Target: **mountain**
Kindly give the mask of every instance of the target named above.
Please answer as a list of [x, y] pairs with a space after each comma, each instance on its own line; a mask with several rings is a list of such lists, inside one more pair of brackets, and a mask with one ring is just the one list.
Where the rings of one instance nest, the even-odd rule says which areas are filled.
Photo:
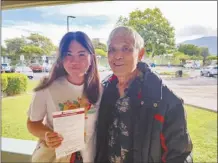
[[208, 47], [210, 54], [215, 55], [217, 55], [217, 36], [211, 36], [207, 37], [202, 37], [197, 39], [189, 40], [185, 41], [179, 44], [192, 44], [200, 47], [205, 46], [203, 47]]

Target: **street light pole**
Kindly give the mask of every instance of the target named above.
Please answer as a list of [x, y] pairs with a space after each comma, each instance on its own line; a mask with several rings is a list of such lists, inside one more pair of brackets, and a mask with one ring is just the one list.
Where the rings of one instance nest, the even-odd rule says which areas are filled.
[[67, 32], [69, 32], [69, 18], [77, 18], [74, 16], [67, 16]]

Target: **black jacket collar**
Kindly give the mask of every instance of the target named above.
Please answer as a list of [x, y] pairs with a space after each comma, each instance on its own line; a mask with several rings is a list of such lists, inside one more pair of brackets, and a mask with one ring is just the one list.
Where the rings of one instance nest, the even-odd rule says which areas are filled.
[[[162, 81], [150, 68], [147, 64], [143, 62], [139, 62], [137, 65], [137, 69], [141, 71], [143, 73], [144, 77], [143, 84], [142, 82], [143, 89], [142, 94], [143, 98], [150, 99], [153, 101], [160, 101], [162, 98]], [[105, 89], [108, 93], [111, 92], [116, 92], [116, 85], [118, 82], [118, 81], [117, 77], [113, 74], [111, 74], [102, 81], [102, 83]], [[138, 84], [140, 84], [139, 81], [135, 81], [132, 85], [130, 89], [130, 94], [135, 94], [138, 89]]]

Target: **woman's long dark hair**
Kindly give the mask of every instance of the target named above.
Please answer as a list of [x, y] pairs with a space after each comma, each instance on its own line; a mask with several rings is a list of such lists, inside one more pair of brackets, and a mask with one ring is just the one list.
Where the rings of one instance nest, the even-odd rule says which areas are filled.
[[62, 62], [69, 48], [71, 42], [75, 40], [79, 43], [90, 53], [91, 57], [91, 64], [86, 74], [85, 73], [84, 86], [84, 95], [86, 96], [90, 103], [95, 104], [98, 100], [100, 92], [100, 83], [99, 74], [97, 68], [97, 64], [96, 59], [95, 52], [94, 48], [90, 39], [84, 32], [78, 31], [76, 32], [69, 32], [64, 35], [60, 43], [59, 48], [58, 56], [57, 60], [53, 66], [53, 67], [50, 73], [49, 77], [45, 77], [41, 82], [34, 90], [37, 91], [41, 90], [48, 87], [49, 86], [59, 77], [67, 75], [67, 73], [64, 68]]

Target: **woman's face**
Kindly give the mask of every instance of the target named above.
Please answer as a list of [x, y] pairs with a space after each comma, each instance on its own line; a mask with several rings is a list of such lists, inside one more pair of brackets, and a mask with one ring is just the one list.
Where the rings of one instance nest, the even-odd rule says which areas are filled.
[[89, 67], [91, 64], [91, 56], [87, 50], [79, 43], [76, 41], [72, 41], [70, 44], [67, 54], [64, 59], [63, 62], [63, 66], [66, 71], [67, 72], [69, 76], [84, 76], [87, 71], [88, 71]]

